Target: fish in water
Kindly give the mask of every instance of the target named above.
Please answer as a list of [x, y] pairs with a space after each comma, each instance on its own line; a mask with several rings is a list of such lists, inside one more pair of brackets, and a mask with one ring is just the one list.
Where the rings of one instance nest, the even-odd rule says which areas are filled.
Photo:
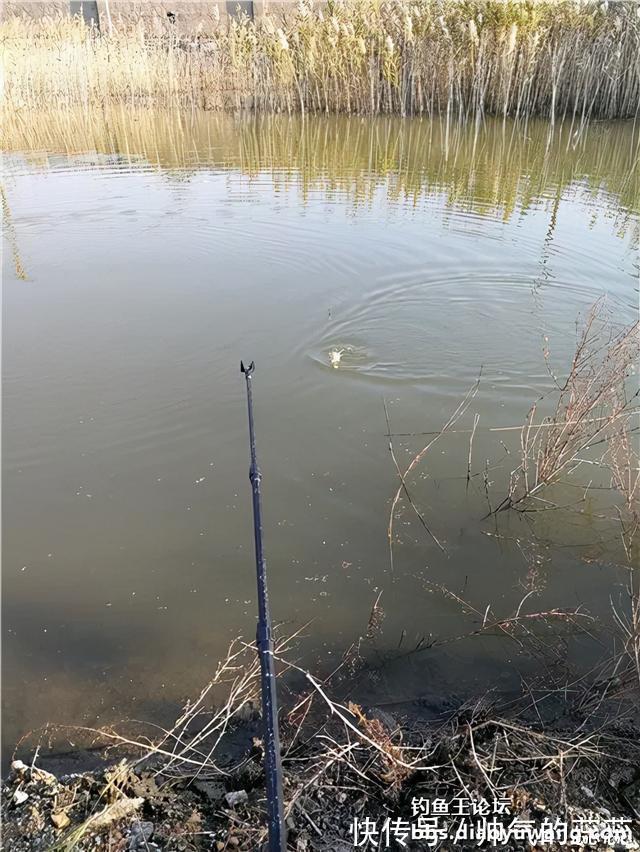
[[334, 368], [338, 368], [343, 354], [345, 350], [343, 349], [333, 349], [329, 351], [329, 359], [330, 363]]

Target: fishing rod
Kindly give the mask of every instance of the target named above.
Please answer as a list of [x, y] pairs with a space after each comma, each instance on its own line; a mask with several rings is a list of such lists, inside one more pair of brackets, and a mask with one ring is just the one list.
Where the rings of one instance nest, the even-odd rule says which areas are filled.
[[252, 376], [256, 366], [253, 361], [246, 367], [241, 360], [241, 370], [246, 380], [251, 462], [249, 476], [252, 488], [258, 603], [258, 619], [256, 640], [261, 670], [261, 685], [268, 822], [269, 852], [286, 852], [286, 834], [283, 805], [283, 788], [278, 717], [275, 669], [273, 651], [273, 641], [266, 575], [266, 562], [263, 549], [260, 487], [261, 475], [257, 463], [254, 428], [252, 393]]

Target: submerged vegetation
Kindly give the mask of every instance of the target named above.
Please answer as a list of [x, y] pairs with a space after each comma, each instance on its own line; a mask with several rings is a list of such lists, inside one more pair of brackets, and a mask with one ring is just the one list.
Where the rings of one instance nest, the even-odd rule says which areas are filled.
[[1, 30], [6, 63], [5, 95], [13, 108], [80, 105], [101, 108], [105, 103], [174, 105], [220, 109], [417, 115], [443, 113], [466, 118], [490, 114], [523, 118], [538, 114], [554, 120], [567, 118], [579, 126], [591, 117], [608, 118], [635, 116], [640, 100], [640, 20], [636, 3], [533, 2], [486, 0], [447, 2], [443, 0], [346, 0], [318, 6], [302, 1], [290, 12], [220, 22], [213, 32], [182, 36], [169, 26], [165, 35], [137, 26], [114, 25], [108, 35], [88, 27], [79, 19], [7, 19]]

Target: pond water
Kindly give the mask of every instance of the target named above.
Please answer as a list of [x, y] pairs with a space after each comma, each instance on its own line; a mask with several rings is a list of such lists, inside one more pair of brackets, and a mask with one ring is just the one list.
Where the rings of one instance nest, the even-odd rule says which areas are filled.
[[[583, 606], [605, 618], [621, 581], [619, 533], [589, 514], [550, 514], [533, 525], [509, 513], [483, 521], [488, 506], [479, 476], [466, 488], [469, 431], [443, 435], [410, 477], [411, 495], [446, 551], [435, 546], [403, 499], [396, 520], [392, 567], [387, 534], [390, 504], [399, 481], [389, 451], [383, 399], [387, 403], [397, 458], [404, 468], [429, 439], [416, 433], [438, 431], [483, 371], [477, 394], [456, 429], [469, 430], [479, 414], [471, 467], [482, 472], [488, 459], [495, 503], [505, 492], [520, 434], [488, 428], [520, 426], [532, 402], [553, 386], [542, 351], [548, 344], [553, 372], [565, 374], [575, 347], [577, 321], [603, 293], [613, 322], [628, 323], [637, 317], [638, 142], [629, 124], [596, 124], [581, 137], [545, 123], [456, 126], [442, 120], [249, 118], [131, 112], [88, 118], [70, 114], [14, 118], [5, 165], [3, 508], [3, 715], [5, 748], [44, 721], [97, 725], [127, 716], [154, 720], [200, 689], [233, 637], [253, 635], [256, 609], [245, 394], [239, 361], [256, 359], [254, 393], [273, 617], [291, 631], [306, 625], [298, 653], [304, 664], [326, 674], [366, 629], [377, 595], [385, 617], [371, 645], [378, 656], [473, 630], [480, 619], [428, 585], [441, 582], [484, 612], [511, 614], [523, 595], [522, 581], [535, 563], [545, 585], [530, 608]], [[386, 703], [517, 675], [519, 660], [508, 640], [459, 641], [416, 655], [411, 674], [393, 665], [375, 688]]]

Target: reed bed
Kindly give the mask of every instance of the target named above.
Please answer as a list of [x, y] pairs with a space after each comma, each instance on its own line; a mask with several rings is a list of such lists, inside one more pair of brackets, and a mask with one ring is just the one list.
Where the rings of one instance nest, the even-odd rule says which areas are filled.
[[317, 6], [301, 1], [290, 13], [222, 22], [211, 32], [185, 37], [170, 27], [162, 35], [140, 24], [127, 27], [116, 23], [108, 35], [86, 26], [80, 19], [9, 19], [0, 27], [5, 59], [5, 96], [11, 108], [82, 105], [93, 108], [112, 102], [130, 105], [174, 105], [215, 109], [253, 109], [258, 111], [422, 115], [441, 113], [466, 118], [490, 114], [523, 118], [535, 115], [582, 124], [590, 118], [635, 117], [640, 100], [640, 17], [635, 3], [527, 2], [520, 0], [343, 0]]

